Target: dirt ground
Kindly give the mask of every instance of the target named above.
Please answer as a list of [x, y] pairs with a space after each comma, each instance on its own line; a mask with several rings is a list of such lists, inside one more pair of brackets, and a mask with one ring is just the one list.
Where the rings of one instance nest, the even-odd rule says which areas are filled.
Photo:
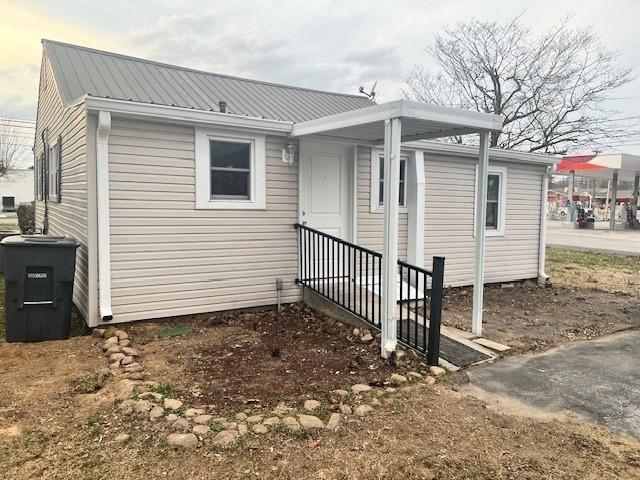
[[[433, 387], [418, 384], [404, 391], [367, 418], [348, 417], [337, 432], [326, 431], [310, 435], [280, 431], [264, 436], [250, 434], [233, 448], [224, 451], [205, 443], [196, 449], [181, 451], [169, 449], [151, 425], [133, 417], [123, 417], [114, 404], [88, 402], [86, 393], [101, 385], [87, 384], [86, 379], [104, 367], [105, 361], [96, 340], [90, 337], [78, 337], [67, 341], [25, 345], [7, 344], [0, 346], [0, 361], [4, 367], [0, 372], [0, 471], [6, 479], [128, 479], [151, 478], [187, 479], [370, 479], [374, 478], [441, 479], [640, 479], [640, 444], [568, 418], [543, 421], [503, 415], [490, 410], [481, 402], [457, 393], [458, 383], [466, 381], [463, 374], [450, 375]], [[132, 436], [127, 444], [115, 443], [115, 435], [125, 432]], [[115, 380], [109, 379], [101, 390], [109, 390]], [[239, 371], [230, 366], [229, 376], [236, 375]], [[274, 391], [280, 383], [272, 377]]]
[[[187, 319], [133, 325], [129, 329], [145, 358], [145, 367], [153, 378], [160, 378], [182, 396], [190, 401], [214, 406], [223, 410], [249, 404], [259, 404], [271, 408], [281, 401], [298, 401], [327, 394], [330, 390], [358, 383], [379, 384], [393, 372], [393, 367], [380, 361], [378, 344], [365, 344], [351, 335], [351, 329], [314, 312], [303, 304], [293, 304], [281, 312], [273, 311], [193, 316]], [[193, 328], [193, 333], [188, 336], [156, 339], [156, 333], [177, 324]]]
[[[630, 257], [555, 249], [548, 249], [547, 273], [551, 279], [551, 284], [544, 289], [529, 283], [525, 285], [517, 284], [510, 288], [504, 288], [500, 285], [489, 285], [485, 287], [483, 336], [512, 347], [511, 354], [541, 351], [569, 342], [587, 340], [624, 330], [640, 327], [640, 257]], [[472, 307], [472, 288], [446, 290], [443, 311], [443, 322], [448, 325], [469, 330]]]

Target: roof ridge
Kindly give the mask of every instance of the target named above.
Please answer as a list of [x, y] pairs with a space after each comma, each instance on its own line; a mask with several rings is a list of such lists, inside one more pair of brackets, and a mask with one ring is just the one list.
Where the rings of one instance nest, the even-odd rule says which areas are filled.
[[[283, 84], [252, 79], [236, 76], [216, 73], [198, 69], [171, 64], [132, 56], [98, 49], [43, 38], [41, 41], [46, 50], [47, 43], [86, 51], [101, 54], [108, 55], [128, 60], [139, 62], [186, 71], [230, 79], [259, 84], [281, 88], [291, 89], [330, 95], [336, 95], [348, 97], [360, 100], [369, 100], [360, 95], [336, 92]], [[371, 100], [373, 106], [376, 103]]]

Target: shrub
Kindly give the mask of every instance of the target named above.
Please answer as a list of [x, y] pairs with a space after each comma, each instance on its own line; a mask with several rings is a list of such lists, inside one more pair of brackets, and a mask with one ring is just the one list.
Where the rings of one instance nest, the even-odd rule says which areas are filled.
[[17, 211], [18, 223], [22, 234], [27, 234], [35, 232], [35, 209], [34, 202], [30, 203], [22, 203], [18, 206]]

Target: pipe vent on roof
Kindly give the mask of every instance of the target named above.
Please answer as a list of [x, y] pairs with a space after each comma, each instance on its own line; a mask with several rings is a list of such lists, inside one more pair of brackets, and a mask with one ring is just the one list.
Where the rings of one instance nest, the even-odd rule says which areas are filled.
[[226, 113], [227, 106], [227, 102], [222, 100], [218, 102], [218, 104], [220, 113]]

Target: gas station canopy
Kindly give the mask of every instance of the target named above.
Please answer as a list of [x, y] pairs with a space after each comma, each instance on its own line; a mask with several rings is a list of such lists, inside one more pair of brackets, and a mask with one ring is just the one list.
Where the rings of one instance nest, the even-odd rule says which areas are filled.
[[619, 180], [634, 180], [635, 176], [640, 174], [640, 156], [622, 153], [609, 153], [607, 154], [583, 155], [563, 157], [557, 166], [556, 173], [563, 173], [568, 174], [574, 171], [577, 176], [594, 178], [611, 179], [614, 172], [617, 172]]

